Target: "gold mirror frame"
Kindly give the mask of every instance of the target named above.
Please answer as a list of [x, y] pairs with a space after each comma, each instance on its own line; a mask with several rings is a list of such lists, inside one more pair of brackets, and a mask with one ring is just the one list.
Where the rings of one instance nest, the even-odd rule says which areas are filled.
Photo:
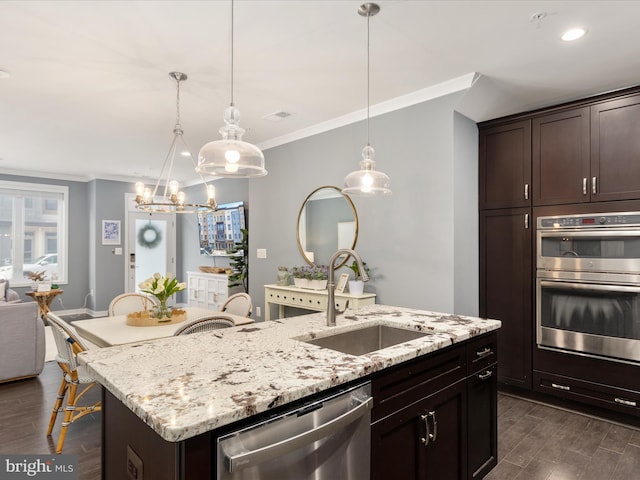
[[[326, 185], [317, 188], [310, 193], [305, 199], [300, 208], [296, 223], [296, 239], [300, 254], [307, 264], [311, 266], [315, 266], [314, 260], [313, 262], [305, 255], [305, 251], [301, 243], [300, 234], [300, 222], [305, 208], [314, 195], [320, 191], [325, 189], [329, 189], [333, 190], [337, 193], [336, 197], [340, 196], [345, 199], [353, 214], [353, 220], [355, 224], [353, 240], [352, 244], [349, 248], [355, 249], [358, 237], [359, 225], [358, 217], [356, 209], [350, 197], [342, 192], [340, 188], [334, 186]], [[347, 255], [340, 263], [336, 264], [335, 269], [339, 268], [346, 264], [349, 257]]]

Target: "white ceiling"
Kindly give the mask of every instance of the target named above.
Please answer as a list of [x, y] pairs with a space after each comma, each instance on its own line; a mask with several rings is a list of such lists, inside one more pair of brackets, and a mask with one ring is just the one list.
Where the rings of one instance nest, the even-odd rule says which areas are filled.
[[[181, 121], [187, 142], [195, 155], [206, 142], [217, 139], [223, 111], [230, 100], [230, 1], [6, 1], [0, 1], [0, 68], [11, 75], [0, 81], [0, 172], [64, 178], [127, 180], [158, 175], [169, 146], [176, 117], [174, 80], [167, 73], [180, 70], [190, 77], [181, 87]], [[637, 84], [640, 78], [640, 1], [428, 1], [380, 0], [381, 13], [371, 19], [371, 116], [382, 111], [376, 104], [385, 104], [387, 109], [466, 87], [476, 80], [458, 108], [475, 122]], [[356, 14], [361, 1], [341, 0], [235, 0], [234, 100], [242, 115], [241, 126], [247, 130], [244, 140], [266, 148], [362, 117], [366, 109], [366, 19]], [[559, 41], [562, 31], [577, 24], [589, 30], [585, 38], [572, 44]], [[198, 179], [188, 159], [175, 172], [185, 184]], [[263, 117], [280, 110], [293, 115], [276, 123]], [[532, 14], [546, 12], [542, 21], [531, 21]]]

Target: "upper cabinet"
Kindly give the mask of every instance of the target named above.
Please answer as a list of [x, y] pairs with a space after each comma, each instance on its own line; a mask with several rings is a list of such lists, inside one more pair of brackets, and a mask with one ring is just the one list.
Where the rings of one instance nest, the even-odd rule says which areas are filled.
[[508, 208], [530, 206], [531, 162], [531, 120], [525, 120], [504, 125], [480, 129], [479, 138], [479, 159], [480, 163], [479, 174], [479, 205], [481, 209]]
[[532, 196], [534, 205], [548, 205], [585, 202], [590, 201], [591, 181], [589, 154], [589, 108], [585, 107], [539, 117], [532, 119], [532, 149], [533, 173]]
[[612, 93], [607, 96], [534, 112], [511, 119], [500, 119], [481, 124], [479, 130], [479, 206], [480, 210], [640, 199], [640, 94], [636, 89], [614, 97]]
[[634, 199], [640, 198], [640, 95], [635, 95], [594, 105], [591, 108], [591, 193], [593, 201], [600, 201]]

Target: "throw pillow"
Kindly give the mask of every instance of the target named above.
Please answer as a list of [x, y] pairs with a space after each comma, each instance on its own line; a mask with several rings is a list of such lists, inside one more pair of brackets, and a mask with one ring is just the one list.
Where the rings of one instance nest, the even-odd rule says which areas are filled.
[[5, 295], [6, 283], [5, 281], [0, 281], [0, 299], [3, 300], [5, 299]]

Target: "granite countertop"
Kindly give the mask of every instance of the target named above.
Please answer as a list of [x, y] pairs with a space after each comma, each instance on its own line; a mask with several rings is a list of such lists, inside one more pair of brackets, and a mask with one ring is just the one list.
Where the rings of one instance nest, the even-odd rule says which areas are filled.
[[[327, 327], [325, 312], [212, 331], [207, 333], [172, 337], [87, 351], [79, 355], [80, 360], [103, 386], [167, 441], [177, 442], [267, 410], [356, 379], [386, 368], [499, 328], [500, 321], [380, 305], [372, 305], [348, 311], [337, 317], [337, 327]], [[360, 356], [349, 355], [293, 339], [298, 338], [309, 339], [326, 333], [359, 328], [365, 324], [388, 324], [432, 333], [412, 341]]]

